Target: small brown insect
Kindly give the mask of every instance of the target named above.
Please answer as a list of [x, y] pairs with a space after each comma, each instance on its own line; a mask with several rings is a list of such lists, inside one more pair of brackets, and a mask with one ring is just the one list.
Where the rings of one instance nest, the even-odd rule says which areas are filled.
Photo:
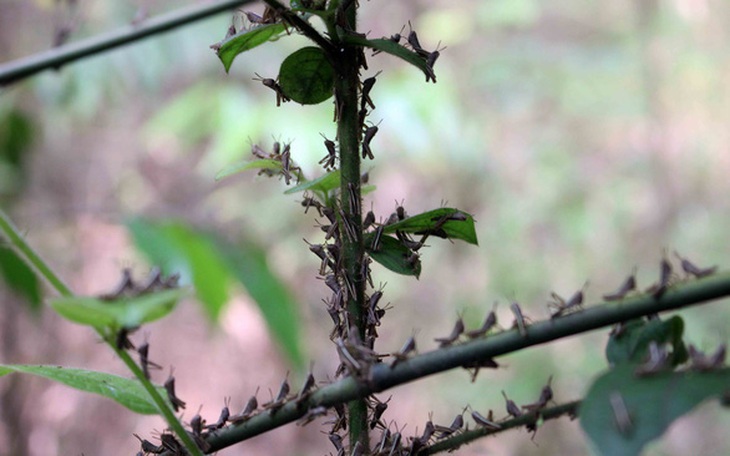
[[511, 310], [515, 316], [515, 320], [513, 326], [518, 328], [519, 332], [523, 337], [527, 337], [527, 328], [526, 319], [518, 303], [514, 301], [510, 306]]
[[506, 409], [508, 414], [515, 418], [519, 418], [523, 414], [519, 407], [516, 404], [516, 403], [507, 397], [505, 392], [502, 390], [502, 394], [505, 399], [506, 403]]
[[686, 274], [693, 276], [697, 278], [701, 278], [709, 276], [713, 274], [717, 271], [717, 266], [715, 266], [704, 268], [699, 267], [694, 264], [687, 259], [680, 256], [678, 252], [674, 251], [675, 256], [680, 260], [682, 268]]
[[396, 366], [399, 363], [407, 359], [409, 354], [416, 351], [416, 344], [414, 336], [410, 336], [399, 351], [391, 354], [395, 359], [390, 366], [392, 368]]
[[458, 340], [458, 339], [465, 329], [463, 320], [460, 316], [456, 322], [452, 331], [450, 335], [446, 337], [442, 338], [437, 338], [433, 340], [439, 343], [440, 347], [444, 347], [449, 346]]
[[659, 299], [663, 295], [670, 285], [671, 283], [673, 272], [673, 268], [670, 262], [666, 257], [666, 252], [660, 263], [660, 279], [658, 283], [653, 285], [649, 290], [654, 298]]
[[[497, 320], [496, 311], [492, 310], [487, 316], [485, 320], [480, 328], [474, 330], [468, 331], [465, 334], [471, 339], [477, 338], [485, 335], [497, 324]], [[496, 308], [496, 302], [495, 305]]]
[[132, 434], [141, 442], [141, 448], [144, 453], [161, 454], [165, 449], [165, 447], [161, 445], [159, 446], [155, 445], [151, 442], [145, 439], [142, 439], [138, 434]]
[[376, 81], [376, 77], [382, 72], [380, 71], [373, 76], [364, 80], [363, 85], [361, 92], [361, 109], [365, 109], [366, 105], [370, 106], [371, 109], [375, 109], [375, 105], [369, 95]]
[[248, 401], [242, 412], [234, 416], [230, 416], [228, 420], [232, 423], [235, 424], [243, 422], [250, 418], [258, 407], [258, 403], [257, 398], [255, 393]]
[[105, 294], [100, 295], [99, 299], [106, 301], [112, 301], [118, 299], [122, 297], [128, 292], [132, 292], [135, 288], [135, 284], [132, 277], [131, 268], [124, 268], [122, 271], [122, 278], [119, 284], [115, 288], [112, 292]]
[[637, 376], [649, 376], [660, 372], [669, 367], [669, 356], [665, 347], [658, 345], [655, 341], [651, 341], [649, 345], [649, 356], [647, 360], [636, 368], [634, 372]]
[[215, 430], [224, 427], [226, 423], [229, 419], [231, 415], [229, 407], [230, 403], [230, 398], [226, 398], [224, 401], [224, 406], [221, 410], [218, 420], [216, 422], [206, 426], [206, 430]]
[[520, 408], [528, 412], [535, 412], [545, 408], [548, 403], [552, 400], [553, 396], [553, 391], [551, 387], [552, 375], [548, 380], [547, 384], [542, 388], [541, 393], [539, 398], [536, 402], [529, 404], [524, 405]]
[[473, 372], [471, 372], [471, 383], [476, 382], [475, 381], [481, 368], [499, 368], [499, 364], [492, 358], [487, 358], [485, 359], [477, 360], [463, 364], [462, 367], [468, 370], [473, 368]]
[[276, 80], [269, 78], [264, 78], [256, 73], [257, 78], [253, 78], [253, 80], [262, 82], [263, 85], [275, 91], [276, 97], [277, 107], [279, 107], [282, 102], [287, 102], [291, 99], [285, 95], [282, 90], [281, 87]]
[[322, 164], [326, 170], [329, 169], [334, 169], [336, 166], [336, 161], [337, 157], [336, 146], [334, 141], [328, 139], [326, 136], [322, 135], [324, 139], [324, 144], [327, 150], [328, 154], [324, 158], [319, 161], [319, 164]]
[[327, 412], [327, 408], [323, 406], [316, 407], [310, 408], [307, 412], [301, 419], [297, 421], [297, 426], [304, 426], [310, 423], [319, 417], [326, 416]]
[[632, 273], [620, 286], [615, 292], [604, 295], [603, 294], [603, 298], [608, 301], [616, 300], [620, 300], [624, 298], [628, 293], [636, 289], [636, 271], [635, 267]]
[[328, 434], [329, 439], [335, 447], [335, 448], [338, 452], [338, 454], [344, 454], [345, 449], [344, 448], [342, 438], [340, 435], [333, 433], [329, 433], [331, 434]]
[[167, 393], [169, 399], [173, 407], [176, 412], [180, 409], [184, 409], [186, 407], [186, 403], [177, 397], [175, 393], [175, 379], [171, 372], [168, 378], [164, 383], [164, 387]]
[[435, 431], [438, 433], [437, 438], [440, 439], [447, 437], [460, 430], [464, 424], [463, 413], [456, 415], [450, 426], [446, 427], [445, 426], [435, 425]]
[[380, 225], [375, 231], [372, 242], [370, 248], [371, 251], [375, 252], [379, 251], [381, 245], [381, 241], [383, 234], [384, 229], [384, 225]]
[[478, 426], [496, 430], [501, 429], [500, 425], [486, 418], [476, 411], [472, 411], [471, 415], [473, 419]]
[[709, 356], [703, 353], [691, 344], [688, 347], [691, 365], [690, 368], [697, 371], [704, 372], [720, 368], [724, 365], [726, 357], [726, 344], [722, 343], [713, 354]]
[[620, 433], [628, 436], [632, 431], [633, 425], [630, 415], [622, 396], [618, 391], [614, 391], [609, 395], [609, 400], [614, 416], [615, 422]]
[[372, 414], [370, 421], [370, 429], [373, 429], [379, 425], [385, 429], [385, 425], [380, 420], [384, 412], [387, 410], [388, 404], [391, 398], [390, 397], [384, 402], [379, 401], [373, 396], [376, 402]]
[[587, 281], [580, 290], [576, 292], [566, 301], [554, 292], [551, 293], [551, 297], [555, 300], [547, 305], [551, 307], [558, 309], [551, 314], [551, 319], [557, 318], [574, 309], [581, 309], [584, 297], [584, 289], [587, 287], [588, 283]]
[[364, 135], [362, 143], [362, 159], [368, 158], [372, 160], [375, 158], [370, 147], [370, 143], [378, 131], [378, 127], [376, 124], [365, 129]]
[[137, 349], [140, 359], [140, 365], [146, 378], [149, 379], [150, 377], [149, 369], [150, 367], [158, 369], [162, 369], [162, 366], [150, 361], [148, 357], [149, 349], [149, 344], [150, 343], [146, 342]]
[[362, 227], [363, 225], [363, 230], [367, 230], [370, 226], [374, 224], [375, 220], [375, 216], [372, 210], [367, 212], [366, 216], [364, 217]]

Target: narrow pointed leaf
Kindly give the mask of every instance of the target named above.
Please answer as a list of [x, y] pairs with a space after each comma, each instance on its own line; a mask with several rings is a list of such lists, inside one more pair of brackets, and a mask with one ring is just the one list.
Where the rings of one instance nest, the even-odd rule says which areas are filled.
[[217, 173], [214, 180], [218, 181], [247, 170], [256, 169], [266, 169], [280, 171], [284, 168], [281, 161], [272, 159], [258, 159], [260, 160], [249, 161], [245, 161], [229, 165]]
[[305, 182], [287, 190], [283, 193], [287, 194], [291, 194], [306, 191], [306, 190], [325, 193], [340, 186], [340, 171], [336, 170], [326, 174], [316, 179]]
[[168, 314], [172, 311], [179, 300], [189, 293], [188, 289], [180, 288], [146, 294], [131, 298], [124, 298], [113, 301], [106, 301], [93, 297], [62, 297], [51, 299], [50, 304], [52, 308], [65, 318], [73, 322], [101, 329], [106, 328], [132, 328], [161, 318]]
[[241, 32], [226, 39], [213, 46], [218, 48], [216, 52], [223, 65], [227, 73], [230, 69], [232, 63], [236, 56], [251, 49], [267, 42], [277, 37], [285, 32], [285, 28], [284, 24], [279, 23], [277, 24], [267, 24], [258, 26], [246, 31]]
[[0, 246], [0, 274], [9, 287], [26, 299], [32, 310], [36, 311], [41, 308], [42, 294], [41, 284], [33, 270], [10, 248]]
[[385, 52], [400, 58], [413, 65], [425, 73], [427, 81], [431, 79], [435, 80], [435, 75], [432, 68], [428, 65], [426, 60], [415, 52], [410, 50], [399, 44], [387, 39], [375, 39], [371, 40], [357, 35], [344, 33], [342, 38], [345, 43], [349, 44], [362, 46]]
[[334, 69], [324, 51], [317, 47], [305, 47], [291, 54], [282, 62], [278, 78], [279, 84], [283, 93], [297, 103], [308, 105], [318, 104], [332, 97], [334, 93]]
[[137, 247], [147, 255], [153, 263], [162, 265], [169, 270], [175, 269], [183, 275], [182, 279], [192, 282], [197, 297], [212, 322], [216, 321], [229, 296], [228, 291], [231, 278], [230, 271], [218, 251], [212, 237], [206, 233], [200, 233], [183, 223], [175, 222], [155, 222], [142, 219], [137, 219], [127, 224]]
[[364, 242], [368, 253], [374, 260], [390, 270], [399, 274], [404, 275], [419, 277], [421, 272], [421, 263], [419, 258], [414, 262], [409, 261], [409, 257], [414, 253], [409, 248], [404, 245], [397, 239], [390, 236], [382, 235], [380, 245], [377, 251], [373, 251], [370, 247], [373, 241], [374, 233], [367, 233], [364, 238]]
[[730, 369], [726, 368], [708, 372], [670, 372], [639, 378], [634, 375], [634, 365], [622, 364], [598, 378], [590, 389], [579, 410], [580, 424], [603, 456], [628, 456], [639, 455], [646, 444], [662, 435], [675, 420], [685, 414], [705, 400], [714, 396], [720, 398], [727, 394], [730, 383]]
[[394, 233], [397, 231], [414, 234], [424, 234], [428, 232], [434, 236], [452, 239], [459, 239], [471, 244], [478, 245], [473, 216], [463, 211], [453, 208], [440, 208], [406, 218], [399, 222], [385, 226], [384, 233]]
[[[43, 365], [0, 365], [0, 376], [12, 373], [24, 373], [43, 377], [66, 385], [79, 390], [96, 394], [112, 399], [125, 407], [137, 413], [149, 415], [158, 414], [158, 409], [147, 393], [138, 381], [100, 372], [80, 369]], [[162, 387], [158, 387], [161, 395], [165, 397], [165, 391]]]

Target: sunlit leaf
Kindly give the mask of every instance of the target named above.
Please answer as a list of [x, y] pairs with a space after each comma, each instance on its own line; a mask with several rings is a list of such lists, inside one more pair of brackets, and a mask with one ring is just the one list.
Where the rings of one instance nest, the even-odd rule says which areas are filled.
[[0, 246], [0, 274], [9, 287], [25, 298], [30, 305], [31, 309], [38, 310], [41, 308], [42, 296], [41, 284], [35, 273], [12, 249]]
[[235, 57], [242, 53], [267, 42], [271, 40], [285, 32], [285, 26], [281, 23], [275, 24], [266, 24], [257, 26], [249, 30], [243, 31], [228, 38], [212, 46], [217, 49], [217, 54], [224, 66], [226, 72], [228, 72]]
[[374, 260], [390, 270], [399, 274], [419, 277], [421, 272], [421, 262], [416, 256], [415, 261], [411, 258], [414, 253], [397, 239], [386, 235], [382, 236], [377, 251], [372, 250], [372, 246], [374, 237], [374, 233], [367, 233], [364, 237], [364, 242], [368, 253]]
[[721, 397], [728, 394], [728, 385], [730, 385], [730, 369], [720, 369], [708, 372], [667, 372], [640, 378], [634, 374], [635, 367], [629, 364], [622, 364], [598, 378], [591, 387], [579, 410], [580, 424], [603, 456], [629, 456], [638, 455], [646, 444], [662, 435], [674, 420], [685, 414], [705, 400], [714, 396]]
[[668, 343], [672, 344], [672, 365], [682, 364], [688, 357], [686, 347], [682, 340], [684, 325], [682, 318], [678, 316], [674, 316], [666, 320], [661, 320], [657, 318], [647, 321], [636, 320], [628, 323], [624, 330], [617, 336], [612, 336], [606, 347], [606, 356], [611, 365], [623, 363], [639, 363], [645, 360], [649, 345], [652, 341], [660, 345]]
[[304, 358], [301, 351], [300, 326], [300, 318], [298, 312], [298, 305], [287, 287], [269, 267], [267, 261], [265, 251], [251, 243], [246, 242], [233, 245], [220, 244], [220, 250], [225, 256], [235, 277], [243, 284], [249, 294], [257, 303], [268, 326], [274, 338], [293, 365], [300, 370], [304, 367]]
[[[79, 390], [96, 394], [112, 399], [127, 408], [137, 413], [150, 415], [158, 413], [158, 409], [147, 393], [138, 381], [100, 372], [56, 366], [32, 365], [0, 365], [0, 377], [14, 372], [30, 374], [46, 378], [66, 385]], [[158, 390], [165, 398], [165, 390], [158, 386]]]
[[426, 76], [426, 81], [432, 80], [435, 82], [435, 75], [432, 68], [428, 65], [426, 60], [415, 52], [410, 50], [399, 44], [387, 39], [376, 39], [370, 40], [364, 37], [354, 34], [344, 33], [342, 37], [343, 41], [348, 44], [362, 46], [385, 52], [400, 58], [420, 69]]
[[162, 318], [173, 310], [178, 301], [190, 292], [186, 288], [159, 291], [129, 298], [123, 298], [112, 301], [106, 301], [93, 297], [62, 297], [51, 299], [50, 304], [52, 308], [65, 318], [73, 322], [101, 329], [106, 328], [132, 328]]
[[259, 160], [239, 162], [226, 167], [216, 174], [215, 180], [218, 181], [244, 171], [254, 169], [266, 169], [280, 171], [284, 168], [280, 160], [268, 159], [259, 159]]
[[284, 194], [291, 194], [308, 190], [311, 191], [316, 191], [325, 193], [340, 186], [340, 169], [326, 174], [316, 179], [305, 182], [285, 191]]
[[282, 92], [294, 101], [305, 105], [318, 104], [333, 96], [334, 84], [334, 69], [324, 51], [318, 47], [303, 47], [290, 55], [281, 63], [278, 79]]
[[452, 239], [458, 239], [478, 246], [478, 243], [473, 218], [469, 213], [452, 208], [441, 208], [409, 217], [401, 221], [385, 226], [384, 233], [394, 233], [397, 231], [414, 234], [423, 234], [428, 233], [433, 236]]
[[[168, 272], [182, 272], [183, 278], [191, 281], [195, 289], [196, 295], [212, 321], [216, 321], [228, 298], [228, 289], [231, 277], [229, 270], [210, 235], [198, 232], [185, 224], [177, 222], [154, 222], [142, 219], [137, 219], [127, 223], [137, 247], [147, 255], [153, 263], [165, 266]], [[182, 271], [174, 271], [170, 268], [182, 268]]]

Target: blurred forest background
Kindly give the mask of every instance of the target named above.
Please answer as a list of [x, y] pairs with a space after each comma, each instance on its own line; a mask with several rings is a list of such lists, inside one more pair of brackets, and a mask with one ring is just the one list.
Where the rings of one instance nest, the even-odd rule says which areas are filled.
[[[427, 84], [419, 71], [385, 54], [369, 59], [369, 76], [382, 69], [372, 94], [377, 108], [369, 119], [382, 125], [372, 144], [376, 160], [363, 164], [377, 190], [366, 197], [363, 206], [386, 218], [401, 200], [410, 214], [438, 207], [444, 201], [476, 216], [479, 248], [436, 240], [423, 253], [423, 273], [418, 281], [372, 266], [375, 283], [387, 283], [384, 299], [393, 305], [380, 329], [379, 351], [394, 351], [414, 332], [421, 351], [437, 348], [432, 338], [447, 335], [460, 312], [470, 328], [478, 325], [496, 300], [503, 327], [511, 324], [508, 301], [516, 298], [531, 318], [544, 319], [550, 290], [568, 296], [590, 279], [586, 301], [596, 302], [636, 267], [643, 288], [656, 279], [663, 249], [678, 251], [700, 264], [730, 265], [730, 178], [730, 3], [719, 0], [556, 1], [518, 0], [361, 1], [361, 29], [373, 37], [390, 36], [410, 21], [426, 49], [447, 46], [436, 65], [437, 85]], [[152, 267], [135, 249], [124, 223], [133, 217], [173, 220], [259, 245], [268, 252], [268, 264], [285, 281], [296, 301], [304, 355], [319, 381], [333, 375], [338, 361], [328, 337], [331, 322], [321, 301], [328, 289], [315, 277], [319, 262], [302, 240], [321, 240], [313, 214], [303, 215], [299, 195], [283, 195], [284, 183], [247, 174], [216, 183], [213, 176], [225, 166], [249, 156], [252, 141], [268, 148], [275, 139], [292, 142], [292, 155], [310, 178], [323, 172], [316, 163], [326, 152], [319, 132], [334, 138], [331, 102], [308, 108], [291, 103], [276, 107], [274, 93], [251, 78], [275, 76], [282, 59], [307, 41], [293, 35], [240, 56], [227, 76], [209, 45], [222, 39], [233, 15], [221, 15], [0, 89], [0, 200], [30, 242], [79, 294], [109, 292], [126, 266], [143, 276]], [[290, 369], [293, 387], [301, 378], [276, 346], [255, 304], [241, 287], [232, 294], [216, 325], [193, 300], [182, 303], [172, 316], [142, 329], [151, 344], [151, 360], [175, 369], [178, 393], [187, 403], [186, 420], [202, 405], [202, 416], [214, 421], [227, 396], [234, 414], [257, 389], [264, 402]], [[519, 403], [533, 402], [551, 374], [557, 402], [579, 399], [604, 366], [608, 329], [498, 359], [506, 368], [483, 372], [473, 384], [465, 371], [455, 371], [396, 388], [385, 416], [414, 434], [433, 411], [433, 422], [446, 424], [467, 405], [504, 415], [502, 390]], [[133, 432], [147, 438], [164, 424], [157, 417], [140, 417], [107, 400], [37, 379], [13, 375], [0, 379], [0, 453], [36, 455], [132, 455], [138, 448]], [[140, 10], [154, 15], [196, 2], [0, 0], [0, 61], [4, 62], [50, 48], [58, 28], [71, 24], [71, 42], [129, 23]], [[63, 321], [46, 308], [33, 309], [3, 286], [0, 290], [0, 362], [61, 364], [129, 375], [91, 330]], [[715, 403], [708, 403], [676, 423], [662, 441], [651, 446], [648, 455], [730, 454], [730, 416]], [[533, 440], [521, 429], [459, 449], [458, 454], [587, 454], [590, 448], [576, 421], [565, 419], [545, 424]], [[325, 454], [333, 449], [317, 423], [303, 428], [292, 424], [218, 454]], [[683, 311], [689, 340], [705, 350], [727, 341], [730, 315], [725, 301]], [[152, 377], [162, 383], [168, 370]]]

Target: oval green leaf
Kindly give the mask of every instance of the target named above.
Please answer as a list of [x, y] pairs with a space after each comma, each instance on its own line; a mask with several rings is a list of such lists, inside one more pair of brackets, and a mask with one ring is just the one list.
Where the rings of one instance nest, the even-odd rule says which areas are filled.
[[325, 53], [320, 47], [305, 47], [291, 54], [282, 62], [278, 78], [279, 84], [283, 93], [294, 101], [304, 105], [311, 105], [320, 103], [333, 96], [334, 84], [334, 70]]
[[649, 345], [652, 341], [660, 345], [668, 343], [672, 343], [672, 365], [678, 365], [686, 361], [688, 356], [683, 339], [684, 322], [680, 316], [674, 316], [666, 320], [654, 319], [647, 321], [636, 320], [628, 323], [626, 329], [618, 336], [612, 336], [606, 347], [606, 357], [611, 365], [617, 365], [623, 363], [642, 363], [646, 358]]
[[246, 31], [241, 32], [223, 40], [211, 46], [212, 48], [216, 49], [216, 53], [223, 64], [226, 72], [228, 72], [236, 56], [251, 49], [276, 38], [286, 31], [283, 23], [261, 25]]
[[397, 239], [390, 236], [383, 235], [380, 241], [380, 245], [377, 251], [373, 251], [371, 248], [374, 236], [374, 233], [367, 233], [364, 237], [364, 242], [368, 253], [374, 260], [390, 270], [399, 274], [404, 275], [419, 277], [421, 272], [421, 262], [419, 258], [414, 262], [409, 261], [409, 257], [414, 253], [409, 248], [404, 245]]
[[182, 288], [178, 289], [166, 290], [113, 301], [107, 301], [92, 297], [61, 297], [50, 300], [50, 306], [63, 317], [73, 322], [101, 329], [108, 328], [132, 328], [148, 322], [154, 321], [163, 317], [171, 312], [179, 300], [189, 293], [188, 289]]
[[[100, 372], [56, 366], [38, 365], [0, 365], [0, 377], [14, 372], [30, 374], [46, 378], [66, 385], [79, 390], [96, 394], [109, 398], [136, 413], [150, 415], [158, 413], [158, 409], [147, 393], [138, 381]], [[166, 391], [161, 387], [157, 387], [162, 396], [166, 398]]]
[[[638, 379], [634, 374], [635, 366], [627, 364], [622, 364], [598, 378], [591, 387], [579, 410], [580, 424], [603, 456], [626, 456], [639, 455], [645, 445], [663, 434], [674, 420], [685, 414], [705, 400], [714, 396], [722, 397], [727, 394], [730, 383], [730, 369], [726, 368], [708, 372], [668, 372]], [[617, 415], [624, 416], [620, 425]]]
[[254, 169], [267, 169], [281, 171], [283, 168], [281, 161], [272, 159], [260, 159], [258, 160], [241, 162], [229, 165], [217, 173], [214, 180], [218, 181], [247, 170]]
[[401, 221], [384, 227], [384, 233], [394, 233], [397, 231], [413, 234], [424, 234], [428, 233], [433, 236], [452, 239], [459, 239], [471, 244], [478, 245], [473, 216], [463, 211], [453, 208], [440, 208], [406, 218]]

